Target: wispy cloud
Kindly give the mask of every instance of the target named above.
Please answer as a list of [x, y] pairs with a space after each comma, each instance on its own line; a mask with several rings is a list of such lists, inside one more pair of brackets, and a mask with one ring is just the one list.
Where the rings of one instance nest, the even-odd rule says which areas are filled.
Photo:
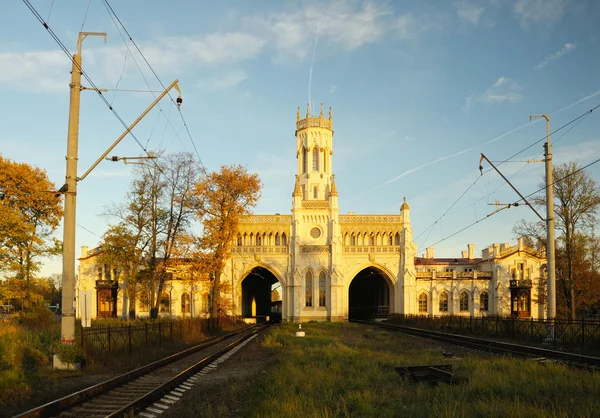
[[468, 2], [464, 0], [454, 4], [457, 10], [457, 14], [460, 20], [474, 25], [478, 24], [481, 17], [484, 12], [484, 7], [479, 3]]
[[521, 87], [520, 85], [510, 78], [502, 76], [491, 86], [486, 89], [482, 94], [467, 96], [466, 103], [467, 108], [476, 103], [501, 103], [505, 102], [512, 103], [518, 102], [522, 100]]
[[388, 7], [370, 2], [362, 2], [335, 1], [327, 3], [311, 4], [299, 8], [296, 12], [282, 12], [272, 13], [266, 16], [258, 15], [246, 18], [244, 22], [245, 26], [254, 30], [258, 29], [262, 37], [269, 40], [276, 51], [275, 62], [284, 62], [290, 58], [299, 59], [304, 59], [309, 56], [313, 38], [318, 31], [326, 44], [337, 46], [347, 50], [354, 50], [364, 45], [378, 41], [385, 34], [389, 25], [383, 20], [392, 15], [392, 11]]
[[4, 85], [15, 89], [43, 93], [65, 91], [68, 89], [68, 82], [69, 78], [68, 74], [70, 63], [68, 59], [62, 51], [54, 50], [54, 51], [16, 52], [8, 52], [0, 53], [0, 85]]
[[336, 91], [338, 86], [336, 85], [331, 85], [329, 88], [329, 94], [334, 94]]
[[516, 16], [521, 22], [521, 24], [525, 26], [531, 23], [542, 22], [554, 22], [560, 20], [565, 13], [569, 0], [518, 0], [514, 6], [514, 12]]
[[228, 89], [236, 86], [248, 78], [247, 73], [237, 70], [239, 71], [233, 71], [222, 73], [217, 76], [213, 77], [209, 77], [203, 80], [198, 83], [198, 87], [202, 90], [207, 91], [219, 91]]
[[543, 68], [553, 61], [557, 60], [576, 48], [576, 45], [571, 43], [566, 43], [563, 47], [554, 53], [547, 56], [538, 64], [534, 68], [539, 70]]

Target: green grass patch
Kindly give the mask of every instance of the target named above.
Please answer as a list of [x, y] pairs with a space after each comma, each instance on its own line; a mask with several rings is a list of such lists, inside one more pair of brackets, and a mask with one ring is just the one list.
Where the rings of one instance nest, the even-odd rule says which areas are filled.
[[[438, 344], [401, 334], [349, 323], [311, 323], [302, 325], [307, 337], [297, 339], [294, 335], [298, 325], [290, 324], [273, 327], [263, 341], [263, 347], [275, 354], [275, 358], [267, 372], [240, 389], [238, 382], [230, 397], [236, 394], [249, 400], [244, 411], [244, 416], [257, 417], [399, 417], [539, 417], [596, 416], [600, 406], [598, 396], [600, 385], [600, 375], [572, 369], [557, 364], [540, 365], [535, 361], [472, 355], [467, 353], [458, 353], [461, 358], [447, 359], [442, 356], [442, 350]], [[436, 364], [453, 363], [456, 375], [467, 379], [462, 383], [454, 386], [442, 384], [437, 386], [414, 383], [398, 374], [393, 367], [401, 365]], [[206, 416], [222, 416], [218, 406]]]

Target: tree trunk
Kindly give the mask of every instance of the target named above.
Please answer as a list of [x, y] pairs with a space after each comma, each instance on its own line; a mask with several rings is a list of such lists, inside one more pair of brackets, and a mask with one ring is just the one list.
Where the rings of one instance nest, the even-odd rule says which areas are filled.
[[218, 312], [220, 301], [220, 285], [221, 269], [215, 270], [215, 277], [213, 283], [213, 296], [212, 301], [211, 318], [218, 318]]

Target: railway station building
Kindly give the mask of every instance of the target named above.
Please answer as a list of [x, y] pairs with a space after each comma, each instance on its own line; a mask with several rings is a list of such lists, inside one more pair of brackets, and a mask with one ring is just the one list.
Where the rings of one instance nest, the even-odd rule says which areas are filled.
[[[295, 135], [297, 172], [293, 181], [291, 214], [258, 214], [246, 216], [241, 220], [231, 254], [221, 278], [229, 290], [223, 297], [228, 298], [232, 313], [250, 318], [271, 315], [277, 310], [283, 321], [343, 321], [353, 318], [385, 317], [390, 313], [423, 315], [508, 316], [544, 318], [545, 258], [519, 240], [516, 244], [493, 244], [477, 257], [471, 243], [457, 258], [436, 258], [432, 247], [418, 257], [410, 220], [410, 208], [406, 200], [399, 202], [399, 212], [389, 214], [368, 214], [340, 213], [333, 164], [334, 131], [331, 109], [326, 117], [321, 106], [320, 113], [312, 115], [309, 107], [303, 118], [298, 108]], [[128, 310], [123, 284], [112, 275], [110, 266], [99, 266], [96, 262], [98, 249], [89, 251], [84, 247], [79, 267], [77, 311], [81, 310], [82, 294], [88, 295], [92, 316], [123, 316]], [[189, 273], [171, 276], [161, 300], [161, 315], [182, 316], [207, 315], [211, 294], [206, 285], [191, 283]], [[146, 298], [136, 301], [137, 316], [145, 316]], [[282, 298], [280, 304], [271, 302], [274, 288]]]

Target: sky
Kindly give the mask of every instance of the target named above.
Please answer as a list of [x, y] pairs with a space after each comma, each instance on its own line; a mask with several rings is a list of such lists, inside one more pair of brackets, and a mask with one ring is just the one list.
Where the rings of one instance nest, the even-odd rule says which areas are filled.
[[[433, 245], [436, 256], [457, 256], [473, 242], [477, 253], [494, 242], [514, 242], [513, 226], [519, 219], [538, 219], [527, 206], [512, 207], [485, 218], [497, 208], [493, 203], [512, 203], [519, 199], [496, 172], [478, 171], [480, 153], [499, 164], [499, 168], [525, 196], [536, 191], [543, 179], [544, 163], [526, 163], [541, 158], [547, 129], [543, 119], [528, 120], [531, 114], [549, 114], [553, 131], [600, 104], [600, 3], [592, 0], [368, 1], [205, 1], [111, 0], [107, 1], [134, 41], [130, 40], [102, 0], [29, 0], [32, 6], [72, 54], [76, 48], [78, 31], [107, 32], [107, 42], [101, 37], [87, 37], [83, 43], [83, 68], [98, 88], [159, 91], [178, 78], [183, 100], [181, 112], [166, 98], [133, 129], [136, 139], [129, 135], [109, 154], [124, 157], [141, 156], [145, 150], [169, 153], [191, 151], [210, 172], [225, 164], [241, 164], [260, 175], [264, 189], [255, 213], [290, 213], [296, 167], [294, 130], [298, 106], [304, 116], [307, 102], [332, 107], [334, 135], [333, 169], [339, 194], [340, 213], [397, 214], [405, 196], [410, 207], [413, 233], [420, 254]], [[23, 1], [13, 1], [3, 6], [0, 24], [0, 155], [43, 168], [58, 188], [64, 183], [71, 62]], [[103, 215], [108, 207], [122, 200], [132, 179], [133, 167], [104, 160], [77, 188], [77, 246], [97, 246], [112, 220]], [[78, 174], [82, 174], [125, 129], [94, 91], [81, 92]], [[600, 158], [600, 108], [552, 135], [554, 165], [574, 160], [584, 166]], [[159, 94], [110, 90], [104, 95], [121, 118], [131, 124]], [[45, 262], [42, 274], [61, 272], [61, 260], [57, 258]], [[590, 176], [600, 183], [600, 163], [586, 169]], [[480, 219], [478, 224], [454, 234]]]

